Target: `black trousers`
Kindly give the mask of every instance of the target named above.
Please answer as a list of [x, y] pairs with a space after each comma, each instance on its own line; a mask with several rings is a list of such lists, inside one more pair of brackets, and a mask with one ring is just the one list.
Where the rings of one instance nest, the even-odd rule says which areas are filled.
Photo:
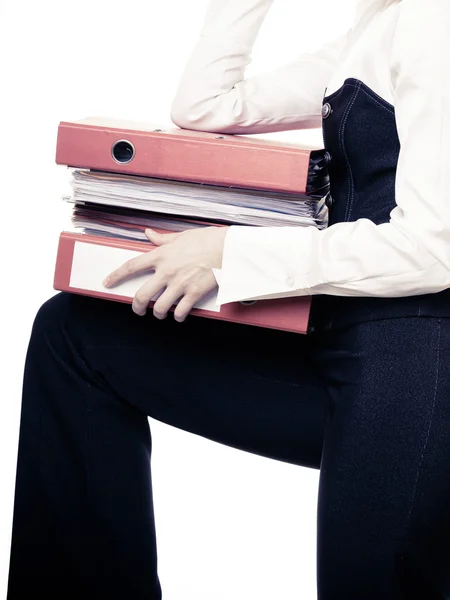
[[332, 330], [318, 330], [305, 336], [192, 317], [179, 324], [171, 316], [160, 322], [150, 313], [138, 318], [128, 305], [61, 293], [44, 303], [35, 319], [25, 366], [8, 597], [13, 600], [35, 597], [51, 599], [160, 600], [150, 464], [151, 442], [147, 416], [227, 445], [297, 465], [320, 469], [317, 533], [318, 600], [382, 600], [447, 598], [450, 593], [450, 318], [398, 318], [378, 320]]

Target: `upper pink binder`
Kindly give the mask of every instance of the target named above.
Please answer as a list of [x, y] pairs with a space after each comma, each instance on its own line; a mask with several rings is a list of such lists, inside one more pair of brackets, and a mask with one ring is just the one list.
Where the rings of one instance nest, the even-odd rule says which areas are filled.
[[161, 129], [151, 124], [111, 119], [88, 118], [78, 121], [60, 123], [58, 130], [56, 163], [73, 167], [105, 171], [224, 186], [276, 191], [312, 196], [324, 196], [323, 190], [329, 185], [327, 170], [328, 154], [323, 150], [311, 149], [301, 145], [251, 137], [202, 132], [176, 128]]

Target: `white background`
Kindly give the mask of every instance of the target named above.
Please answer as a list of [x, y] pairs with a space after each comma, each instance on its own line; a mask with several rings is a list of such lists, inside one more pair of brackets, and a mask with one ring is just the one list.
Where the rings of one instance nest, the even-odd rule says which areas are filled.
[[[195, 42], [205, 14], [207, 1], [157, 0], [76, 0], [0, 0], [1, 104], [0, 118], [1, 282], [1, 416], [0, 597], [6, 597], [23, 366], [32, 322], [38, 308], [52, 293], [53, 268], [59, 231], [64, 228], [67, 216], [59, 197], [67, 179], [67, 170], [54, 164], [57, 127], [60, 120], [74, 120], [90, 116], [110, 116], [170, 125], [170, 105], [188, 55]], [[159, 556], [159, 570], [165, 600], [313, 600], [316, 596], [315, 586], [316, 514], [318, 471], [291, 466], [234, 450], [151, 420], [153, 439], [153, 473]], [[291, 59], [303, 51], [311, 51], [347, 29], [353, 16], [355, 0], [314, 0], [275, 0], [258, 38], [248, 73], [266, 70]], [[267, 135], [304, 142], [321, 142], [320, 130]]]

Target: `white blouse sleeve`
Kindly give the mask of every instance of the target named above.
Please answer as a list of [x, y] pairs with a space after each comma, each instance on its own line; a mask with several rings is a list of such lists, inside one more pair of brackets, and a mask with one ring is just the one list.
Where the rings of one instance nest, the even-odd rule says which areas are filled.
[[171, 109], [171, 119], [178, 126], [188, 129], [236, 134], [254, 134], [295, 129], [315, 128], [321, 126], [321, 104], [325, 87], [347, 41], [349, 32], [312, 54], [303, 54], [288, 64], [264, 73], [245, 78], [245, 68], [250, 63], [252, 48], [265, 17], [274, 0], [210, 0], [199, 38], [184, 69]]
[[395, 184], [396, 207], [391, 211], [389, 223], [378, 225], [367, 219], [337, 223], [322, 231], [312, 227], [254, 227], [232, 226], [227, 233], [221, 270], [216, 273], [219, 283], [218, 303], [280, 295], [329, 294], [333, 295], [393, 297], [438, 292], [450, 287], [450, 189], [448, 180], [450, 165], [450, 5], [447, 0], [434, 0], [431, 4], [420, 0], [408, 0], [401, 3], [397, 19], [391, 62], [397, 128], [401, 146]]

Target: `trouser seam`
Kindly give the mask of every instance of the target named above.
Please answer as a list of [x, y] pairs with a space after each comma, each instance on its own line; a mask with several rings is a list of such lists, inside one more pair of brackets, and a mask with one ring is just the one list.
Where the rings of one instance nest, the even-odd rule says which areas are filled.
[[428, 442], [436, 406], [438, 384], [439, 380], [439, 370], [441, 333], [442, 325], [441, 318], [438, 321], [438, 335], [436, 357], [436, 364], [435, 379], [433, 399], [428, 426], [427, 432], [420, 458], [415, 478], [411, 501], [410, 504], [406, 521], [405, 530], [405, 538], [404, 551], [406, 552], [408, 540], [409, 540], [411, 515], [417, 492], [417, 486], [421, 470], [424, 457]]

